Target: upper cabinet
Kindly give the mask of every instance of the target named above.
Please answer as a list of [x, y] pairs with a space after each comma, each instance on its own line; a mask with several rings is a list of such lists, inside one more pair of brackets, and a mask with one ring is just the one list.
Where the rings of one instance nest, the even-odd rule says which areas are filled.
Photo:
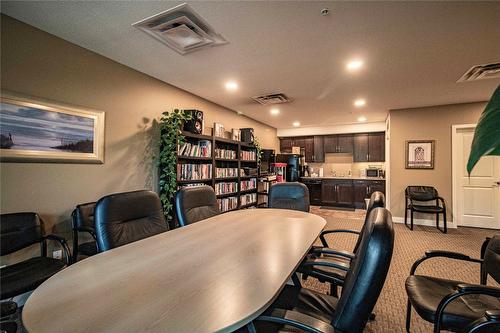
[[354, 149], [353, 158], [354, 162], [385, 162], [385, 135], [384, 131], [379, 133], [359, 134], [354, 134]]
[[324, 153], [353, 153], [353, 134], [341, 134], [339, 135], [329, 135], [324, 137]]
[[292, 153], [292, 147], [299, 147], [303, 150], [306, 162], [321, 163], [325, 162], [325, 153], [344, 153], [353, 154], [353, 162], [385, 162], [385, 132], [378, 132], [376, 133], [352, 134], [342, 134], [321, 136], [293, 137], [280, 138], [280, 153]]

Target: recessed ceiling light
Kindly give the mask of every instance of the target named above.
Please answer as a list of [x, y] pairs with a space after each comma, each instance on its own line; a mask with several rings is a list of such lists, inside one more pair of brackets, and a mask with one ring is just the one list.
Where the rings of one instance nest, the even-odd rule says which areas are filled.
[[359, 107], [361, 107], [365, 105], [366, 103], [367, 102], [363, 99], [358, 99], [354, 101], [354, 106]]
[[237, 82], [233, 81], [228, 81], [227, 83], [226, 81], [225, 88], [230, 91], [234, 91], [238, 89], [238, 86]]
[[352, 60], [347, 63], [346, 68], [347, 70], [351, 71], [355, 71], [361, 68], [363, 65], [364, 64], [362, 60], [361, 60], [355, 59], [357, 60]]
[[274, 108], [270, 110], [270, 113], [273, 115], [278, 115], [280, 112], [280, 110], [276, 108]]
[[300, 122], [296, 121], [295, 122], [294, 121], [292, 125], [295, 127], [296, 127], [300, 126]]
[[364, 122], [368, 119], [365, 117], [359, 117], [358, 120], [358, 122]]

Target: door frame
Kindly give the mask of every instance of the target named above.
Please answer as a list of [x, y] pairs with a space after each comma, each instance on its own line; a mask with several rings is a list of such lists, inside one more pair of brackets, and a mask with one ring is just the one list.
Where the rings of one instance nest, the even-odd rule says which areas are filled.
[[457, 186], [458, 165], [458, 154], [457, 150], [458, 130], [465, 129], [474, 129], [478, 124], [462, 124], [458, 125], [452, 125], [452, 139], [451, 143], [452, 153], [452, 215], [453, 227], [456, 228], [459, 226], [458, 206], [457, 202], [458, 184]]

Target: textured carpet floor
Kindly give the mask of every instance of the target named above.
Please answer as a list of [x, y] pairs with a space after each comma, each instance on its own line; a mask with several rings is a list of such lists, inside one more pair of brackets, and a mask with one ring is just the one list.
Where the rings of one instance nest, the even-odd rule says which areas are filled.
[[[395, 223], [395, 246], [390, 270], [383, 289], [375, 308], [376, 320], [368, 323], [365, 332], [388, 333], [405, 331], [406, 304], [407, 300], [404, 284], [413, 263], [424, 254], [425, 250], [438, 249], [460, 252], [473, 257], [480, 258], [480, 248], [485, 238], [493, 235], [495, 231], [482, 229], [468, 228], [449, 229], [448, 234], [443, 234], [435, 228], [416, 226], [412, 232], [402, 224]], [[448, 259], [439, 259], [435, 258], [424, 263], [418, 268], [417, 273], [425, 274], [473, 283], [479, 283], [479, 265]], [[328, 223], [325, 229], [351, 228], [359, 230], [364, 222], [364, 211], [357, 210], [353, 212], [338, 212], [312, 207], [311, 212], [324, 217]], [[329, 236], [328, 240], [334, 248], [352, 249], [356, 236], [345, 234], [341, 236]], [[412, 317], [412, 333], [432, 332], [432, 325], [419, 318], [414, 311]], [[323, 292], [327, 292], [329, 288], [326, 284], [319, 283], [316, 279], [310, 278], [304, 284], [308, 287]], [[488, 283], [494, 285], [491, 279]]]

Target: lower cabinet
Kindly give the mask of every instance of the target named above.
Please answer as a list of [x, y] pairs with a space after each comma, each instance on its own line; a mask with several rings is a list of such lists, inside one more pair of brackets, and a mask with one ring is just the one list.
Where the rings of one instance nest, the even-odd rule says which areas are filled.
[[313, 189], [309, 183], [305, 182], [310, 190], [310, 203], [316, 205], [326, 205], [344, 207], [365, 208], [365, 198], [369, 198], [374, 191], [379, 191], [385, 194], [385, 180], [364, 180], [330, 179], [323, 179], [321, 182], [321, 192], [319, 195], [319, 182], [317, 179]]
[[385, 194], [385, 180], [353, 180], [354, 196], [355, 208], [366, 208], [365, 199], [370, 197], [373, 192], [379, 191]]
[[325, 205], [352, 207], [354, 203], [353, 185], [351, 180], [331, 180], [327, 179], [322, 181], [322, 204]]

